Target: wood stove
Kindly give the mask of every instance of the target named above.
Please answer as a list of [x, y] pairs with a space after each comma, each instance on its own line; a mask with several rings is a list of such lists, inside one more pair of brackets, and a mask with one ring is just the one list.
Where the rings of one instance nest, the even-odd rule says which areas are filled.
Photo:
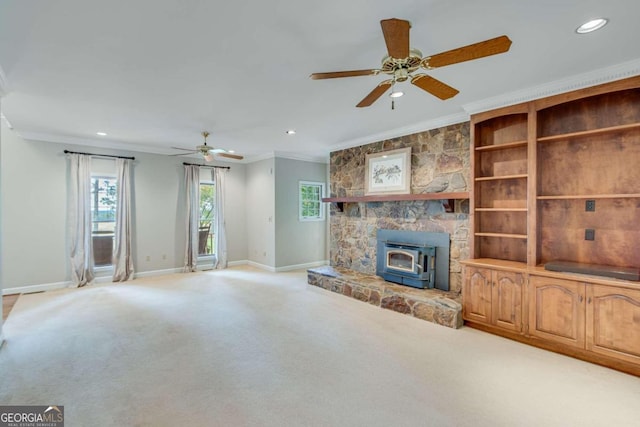
[[433, 288], [435, 283], [436, 251], [436, 247], [418, 244], [386, 241], [384, 247], [384, 266], [382, 276], [385, 280], [401, 284], [418, 288]]
[[449, 264], [450, 252], [450, 237], [448, 233], [405, 230], [378, 229], [376, 233], [376, 274], [388, 281], [404, 285], [423, 289], [428, 288], [434, 288], [449, 292], [449, 282], [450, 268]]

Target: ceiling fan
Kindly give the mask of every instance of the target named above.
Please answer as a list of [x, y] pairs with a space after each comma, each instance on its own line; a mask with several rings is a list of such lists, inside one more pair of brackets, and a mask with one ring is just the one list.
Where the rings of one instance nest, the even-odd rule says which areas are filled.
[[208, 161], [212, 161], [216, 156], [229, 158], [238, 160], [242, 160], [244, 156], [233, 154], [224, 149], [216, 148], [207, 145], [206, 139], [210, 134], [206, 130], [201, 133], [204, 138], [204, 143], [195, 147], [195, 149], [186, 149], [178, 147], [171, 147], [174, 149], [187, 151], [184, 153], [173, 154], [170, 156], [178, 156], [199, 153], [203, 156], [204, 160]]
[[[512, 41], [505, 35], [440, 53], [424, 57], [419, 50], [410, 48], [409, 43], [409, 32], [411, 25], [409, 21], [394, 18], [380, 21], [388, 53], [382, 60], [382, 65], [380, 69], [372, 69], [334, 72], [314, 73], [310, 76], [313, 80], [384, 74], [390, 75], [391, 78], [382, 82], [357, 104], [357, 107], [367, 107], [371, 105], [383, 94], [396, 83], [405, 81], [411, 78], [411, 83], [416, 86], [443, 100], [449, 99], [459, 93], [458, 90], [426, 74], [411, 74], [421, 67], [428, 70], [506, 52], [509, 50]], [[392, 91], [391, 96], [401, 96], [401, 92]]]

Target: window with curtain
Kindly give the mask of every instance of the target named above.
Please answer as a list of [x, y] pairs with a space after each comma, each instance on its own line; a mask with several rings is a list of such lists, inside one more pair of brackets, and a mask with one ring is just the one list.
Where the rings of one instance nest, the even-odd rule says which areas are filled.
[[114, 235], [116, 220], [117, 194], [116, 192], [117, 184], [116, 177], [106, 176], [92, 175], [91, 180], [91, 206], [92, 234], [93, 250], [95, 265], [97, 267], [111, 266], [114, 243]]
[[214, 182], [201, 179], [199, 186], [200, 186], [199, 213], [199, 239], [198, 256], [214, 254], [214, 236], [215, 206], [216, 188]]

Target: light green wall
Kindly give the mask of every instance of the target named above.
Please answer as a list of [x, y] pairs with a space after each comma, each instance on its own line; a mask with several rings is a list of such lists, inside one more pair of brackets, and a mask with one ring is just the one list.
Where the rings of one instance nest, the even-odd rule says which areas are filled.
[[247, 166], [246, 178], [247, 220], [248, 260], [257, 264], [271, 268], [275, 268], [275, 183], [274, 179], [275, 159], [271, 158], [252, 163]]
[[[184, 158], [142, 153], [133, 153], [36, 141], [24, 140], [3, 123], [0, 151], [1, 173], [0, 181], [1, 231], [2, 269], [0, 279], [4, 289], [32, 285], [65, 282], [70, 279], [67, 251], [66, 215], [68, 162], [63, 150], [136, 156], [133, 166], [133, 211], [134, 233], [133, 237], [134, 267], [137, 273], [168, 270], [182, 267], [184, 258], [185, 234], [184, 192], [182, 188]], [[245, 211], [245, 164], [233, 164], [227, 178], [227, 228], [229, 261], [243, 261], [247, 259]]]
[[327, 183], [327, 164], [279, 158], [275, 158], [275, 204], [276, 208], [275, 227], [275, 264], [276, 268], [317, 262], [327, 259], [326, 252], [327, 216], [326, 205], [322, 205], [325, 212], [325, 221], [299, 221], [299, 214], [298, 209], [299, 199], [298, 186], [300, 181], [311, 181]]

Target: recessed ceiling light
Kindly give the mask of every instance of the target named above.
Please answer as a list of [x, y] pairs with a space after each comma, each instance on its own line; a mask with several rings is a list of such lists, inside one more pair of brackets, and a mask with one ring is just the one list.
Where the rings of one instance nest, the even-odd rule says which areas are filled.
[[101, 136], [105, 136], [108, 135], [104, 132], [96, 132], [97, 135]]
[[394, 91], [389, 94], [389, 96], [392, 98], [397, 98], [402, 96], [405, 94], [401, 91]]
[[286, 134], [291, 135], [297, 134], [296, 133], [296, 131], [294, 130], [288, 130], [287, 129]]
[[580, 26], [574, 31], [579, 34], [583, 34], [592, 32], [597, 30], [603, 27], [608, 23], [608, 19], [604, 18], [596, 18], [598, 19], [593, 19], [586, 22]]
[[232, 153], [231, 154], [235, 153], [235, 150], [228, 150], [228, 153]]

